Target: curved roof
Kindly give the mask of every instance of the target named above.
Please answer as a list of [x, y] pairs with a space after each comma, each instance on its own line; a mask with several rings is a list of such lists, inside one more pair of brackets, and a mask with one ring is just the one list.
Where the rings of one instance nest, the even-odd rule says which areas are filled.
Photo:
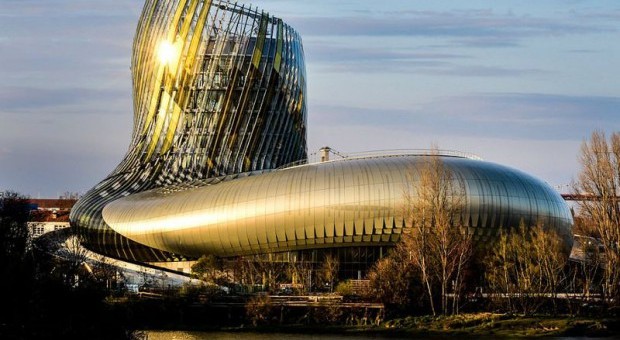
[[[336, 161], [300, 166], [232, 180], [213, 185], [176, 192], [153, 190], [120, 199], [106, 206], [103, 212], [104, 219], [115, 231], [134, 241], [156, 248], [189, 256], [208, 254], [230, 256], [323, 247], [390, 244], [397, 241], [406, 224], [403, 212], [409, 187], [417, 181], [419, 170], [427, 156], [391, 156]], [[572, 218], [567, 206], [559, 194], [543, 182], [517, 170], [491, 163], [464, 158], [441, 157], [443, 162], [465, 189], [466, 203], [460, 218], [462, 224], [468, 227], [476, 242], [485, 242], [493, 239], [501, 227], [517, 227], [522, 220], [527, 226], [542, 223], [557, 230], [569, 240]]]

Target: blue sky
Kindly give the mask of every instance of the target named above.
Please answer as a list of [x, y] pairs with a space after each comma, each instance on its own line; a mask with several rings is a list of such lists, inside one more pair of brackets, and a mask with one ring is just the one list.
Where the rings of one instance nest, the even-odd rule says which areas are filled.
[[[309, 149], [311, 153], [326, 144], [343, 153], [373, 150], [427, 148], [436, 143], [440, 148], [474, 153], [490, 161], [524, 170], [556, 186], [570, 183], [578, 171], [577, 156], [580, 144], [593, 130], [620, 131], [620, 2], [599, 0], [496, 1], [340, 0], [264, 0], [251, 3], [285, 20], [302, 34], [306, 54], [309, 94]], [[129, 144], [133, 118], [129, 68], [132, 38], [144, 1], [131, 0], [0, 0], [0, 189], [12, 189], [36, 197], [54, 197], [66, 191], [83, 192], [96, 184], [120, 162]]]

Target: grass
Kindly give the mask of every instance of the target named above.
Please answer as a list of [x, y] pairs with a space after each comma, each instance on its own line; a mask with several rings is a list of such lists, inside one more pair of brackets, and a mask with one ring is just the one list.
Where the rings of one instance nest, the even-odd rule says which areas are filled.
[[620, 329], [618, 319], [612, 319], [560, 316], [556, 317], [542, 316], [522, 316], [506, 314], [484, 313], [476, 313], [451, 316], [425, 316], [407, 317], [386, 321], [379, 325], [363, 326], [289, 325], [274, 325], [254, 327], [235, 327], [222, 329], [218, 331], [233, 332], [304, 334], [331, 334], [357, 336], [417, 338], [447, 338], [451, 337], [464, 338], [504, 338], [527, 337], [620, 337]]
[[489, 337], [537, 337], [560, 336], [608, 336], [619, 335], [617, 327], [618, 319], [600, 319], [594, 318], [561, 316], [557, 317], [539, 316], [519, 316], [503, 314], [484, 313], [466, 314], [452, 316], [433, 316], [409, 317], [387, 321], [374, 329], [375, 332], [387, 334], [391, 333], [417, 337], [435, 336], [440, 337], [448, 336]]

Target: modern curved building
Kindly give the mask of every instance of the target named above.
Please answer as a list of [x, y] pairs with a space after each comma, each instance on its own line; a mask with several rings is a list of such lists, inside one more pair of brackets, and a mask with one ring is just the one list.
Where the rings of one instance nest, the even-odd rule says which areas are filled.
[[[72, 224], [83, 234], [87, 248], [104, 254], [127, 260], [144, 262], [178, 261], [210, 254], [226, 257], [297, 252], [312, 259], [322, 252], [336, 252], [344, 263], [369, 264], [397, 242], [408, 225], [403, 212], [412, 187], [418, 184], [420, 170], [429, 158], [428, 154], [369, 156], [287, 167], [283, 165], [306, 162], [306, 92], [303, 50], [299, 35], [282, 21], [256, 9], [227, 1], [177, 0], [147, 0], [136, 35], [132, 65], [134, 92], [134, 129], [130, 148], [120, 165], [76, 204], [71, 215]], [[501, 228], [542, 223], [558, 231], [571, 246], [572, 217], [563, 199], [545, 183], [517, 170], [453, 154], [443, 154], [440, 158], [464, 192], [464, 207], [455, 221], [467, 227], [476, 242], [487, 243], [495, 238]]]
[[[224, 257], [332, 247], [371, 246], [388, 246], [397, 242], [408, 222], [403, 212], [408, 200], [418, 194], [411, 188], [418, 185], [420, 170], [427, 165], [427, 155], [402, 155], [341, 160], [293, 167], [257, 175], [251, 174], [221, 183], [183, 190], [156, 189], [122, 198], [107, 205], [103, 211], [104, 220], [117, 232], [128, 238], [151, 247], [195, 257], [206, 253]], [[560, 231], [567, 240], [571, 239], [570, 228], [572, 218], [562, 198], [544, 183], [524, 173], [491, 163], [453, 156], [441, 156], [441, 160], [459, 186], [464, 188], [463, 208], [455, 223], [467, 226], [475, 241], [486, 243], [493, 240], [500, 227], [543, 224]]]
[[85, 245], [95, 251], [119, 258], [137, 261], [164, 261], [184, 258], [133, 242], [113, 231], [102, 218], [101, 212], [106, 205], [120, 198], [154, 188], [190, 183], [210, 178], [263, 169], [271, 169], [306, 158], [306, 91], [304, 53], [299, 35], [281, 20], [256, 9], [227, 1], [177, 0], [146, 0], [134, 42], [132, 64], [134, 103], [134, 127], [130, 147], [124, 159], [111, 174], [83, 197], [72, 210], [71, 220], [85, 238]]

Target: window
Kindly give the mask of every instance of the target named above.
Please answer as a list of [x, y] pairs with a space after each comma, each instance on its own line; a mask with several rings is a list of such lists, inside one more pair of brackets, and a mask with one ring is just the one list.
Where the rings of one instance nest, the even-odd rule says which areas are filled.
[[45, 229], [43, 225], [39, 224], [36, 225], [32, 227], [32, 235], [33, 237], [37, 237], [42, 235], [45, 233]]

